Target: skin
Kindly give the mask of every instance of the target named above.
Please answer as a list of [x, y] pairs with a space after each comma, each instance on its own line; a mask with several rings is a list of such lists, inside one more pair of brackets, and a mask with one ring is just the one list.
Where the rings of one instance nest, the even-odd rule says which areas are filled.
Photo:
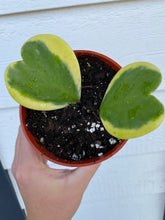
[[23, 199], [26, 207], [27, 215], [27, 220], [70, 220], [73, 216], [77, 210], [80, 204], [83, 194], [89, 183], [99, 166], [99, 164], [94, 165], [90, 166], [77, 168], [73, 170], [67, 170], [53, 169], [48, 166], [46, 160], [33, 149], [27, 141], [23, 133], [20, 127], [16, 143], [14, 160], [12, 166], [12, 172], [16, 180]]

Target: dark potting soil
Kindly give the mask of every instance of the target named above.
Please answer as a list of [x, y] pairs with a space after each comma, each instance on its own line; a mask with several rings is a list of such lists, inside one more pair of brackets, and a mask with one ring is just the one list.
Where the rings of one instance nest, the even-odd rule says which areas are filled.
[[82, 80], [82, 84], [81, 99], [78, 103], [69, 105], [69, 106], [62, 109], [51, 111], [36, 111], [28, 109], [28, 116], [26, 120], [26, 124], [33, 135], [38, 138], [40, 145], [57, 156], [64, 159], [75, 161], [82, 159], [87, 159], [95, 157], [100, 155], [100, 157], [114, 147], [121, 140], [116, 138], [112, 136], [105, 130], [103, 125], [99, 117], [99, 108], [104, 95], [109, 83], [115, 74], [116, 72], [110, 68], [108, 65], [101, 61], [97, 58], [92, 56], [86, 56], [84, 57], [79, 57], [78, 60], [80, 65]]

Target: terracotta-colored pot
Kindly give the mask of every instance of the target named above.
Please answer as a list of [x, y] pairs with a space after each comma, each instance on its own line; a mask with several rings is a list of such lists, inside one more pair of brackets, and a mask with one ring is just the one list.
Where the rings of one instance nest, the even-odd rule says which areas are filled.
[[[53, 162], [64, 166], [77, 167], [91, 165], [97, 163], [99, 163], [111, 157], [115, 154], [124, 146], [127, 141], [128, 140], [123, 140], [119, 143], [112, 149], [111, 150], [100, 157], [98, 156], [91, 159], [84, 159], [77, 161], [71, 161], [62, 159], [56, 156], [50, 152], [45, 149], [45, 148], [40, 146], [39, 141], [38, 139], [34, 137], [28, 129], [25, 122], [27, 115], [27, 110], [25, 107], [21, 106], [20, 107], [20, 120], [23, 131], [27, 139], [33, 148], [37, 151], [45, 158]], [[116, 71], [117, 71], [122, 67], [114, 61], [108, 57], [96, 52], [83, 50], [77, 50], [75, 51], [74, 51], [77, 57], [81, 56], [92, 55], [99, 58], [103, 61], [110, 66], [110, 68], [115, 70]]]

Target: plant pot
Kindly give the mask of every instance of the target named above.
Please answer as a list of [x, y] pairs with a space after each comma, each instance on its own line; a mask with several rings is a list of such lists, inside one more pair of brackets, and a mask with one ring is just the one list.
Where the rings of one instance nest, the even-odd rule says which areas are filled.
[[[101, 156], [97, 156], [90, 159], [83, 159], [76, 161], [62, 159], [56, 156], [45, 148], [40, 146], [39, 141], [36, 137], [34, 137], [28, 129], [26, 125], [27, 110], [25, 107], [21, 106], [20, 107], [20, 120], [21, 124], [24, 134], [29, 142], [33, 148], [45, 158], [53, 162], [64, 166], [77, 167], [91, 165], [97, 163], [99, 163], [111, 157], [115, 154], [124, 146], [127, 141], [128, 140], [121, 140], [121, 142], [117, 143], [111, 150]], [[100, 59], [106, 63], [110, 68], [116, 71], [117, 71], [122, 67], [110, 58], [98, 53], [92, 51], [76, 50], [75, 53], [77, 57], [87, 55], [91, 55]]]

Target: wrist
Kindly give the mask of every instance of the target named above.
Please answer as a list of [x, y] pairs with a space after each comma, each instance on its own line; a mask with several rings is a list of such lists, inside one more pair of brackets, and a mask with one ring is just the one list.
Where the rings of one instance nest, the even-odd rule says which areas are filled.
[[[41, 217], [27, 216], [26, 220], [47, 220], [50, 218]], [[73, 220], [69, 218], [61, 219], [63, 218], [57, 218], [55, 215], [54, 218], [51, 220]]]

